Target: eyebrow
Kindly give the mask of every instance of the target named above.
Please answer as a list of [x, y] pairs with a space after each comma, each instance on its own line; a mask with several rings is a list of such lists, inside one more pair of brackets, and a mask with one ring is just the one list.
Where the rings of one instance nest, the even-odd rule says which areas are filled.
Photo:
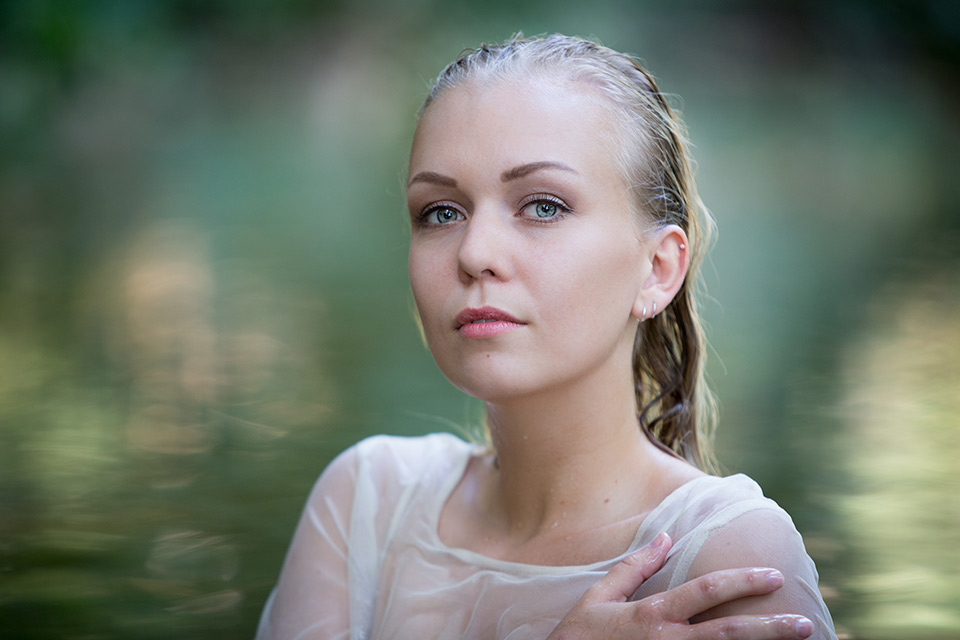
[[579, 175], [578, 171], [567, 165], [559, 162], [549, 161], [539, 161], [520, 165], [506, 171], [501, 174], [501, 181], [506, 182], [524, 177], [534, 172], [546, 169], [556, 169], [571, 172]]
[[425, 171], [417, 174], [410, 179], [407, 186], [420, 182], [422, 182], [449, 187], [457, 187], [457, 181], [450, 177], [431, 171]]
[[[575, 169], [563, 163], [551, 161], [540, 161], [520, 165], [505, 171], [501, 175], [501, 182], [507, 182], [524, 177], [534, 172], [546, 169], [557, 169], [580, 175]], [[457, 187], [457, 181], [453, 178], [433, 171], [425, 171], [417, 174], [409, 180], [408, 186], [421, 182], [453, 188]]]

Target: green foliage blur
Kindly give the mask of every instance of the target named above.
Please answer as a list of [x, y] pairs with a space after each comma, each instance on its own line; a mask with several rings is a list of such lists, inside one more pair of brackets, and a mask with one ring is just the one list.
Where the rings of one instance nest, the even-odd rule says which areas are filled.
[[324, 465], [344, 447], [371, 433], [469, 432], [479, 424], [479, 407], [446, 384], [419, 340], [406, 280], [405, 163], [415, 115], [433, 76], [464, 48], [510, 36], [558, 31], [591, 37], [642, 57], [684, 113], [695, 149], [701, 194], [718, 219], [720, 235], [708, 272], [712, 375], [724, 408], [717, 453], [727, 469], [752, 474], [794, 517], [820, 570], [822, 588], [843, 638], [955, 638], [960, 636], [960, 197], [960, 4], [934, 0], [743, 1], [547, 2], [228, 0], [0, 0], [0, 637], [14, 639], [251, 638], [307, 492]]

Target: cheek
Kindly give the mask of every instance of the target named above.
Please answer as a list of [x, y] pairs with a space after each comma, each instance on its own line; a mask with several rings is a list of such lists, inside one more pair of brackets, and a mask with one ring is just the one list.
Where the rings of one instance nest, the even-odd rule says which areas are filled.
[[[611, 242], [610, 234], [603, 234], [593, 238], [586, 238], [574, 248], [569, 247], [554, 254], [540, 256], [542, 272], [550, 277], [544, 279], [550, 283], [543, 292], [561, 306], [566, 300], [572, 315], [584, 315], [588, 317], [606, 316], [610, 314], [629, 314], [634, 299], [639, 290], [640, 271], [638, 264], [640, 258], [637, 247], [628, 242]], [[573, 313], [575, 307], [579, 309], [579, 313]]]
[[423, 250], [418, 250], [415, 246], [411, 248], [408, 260], [408, 272], [411, 288], [424, 329], [428, 329], [442, 301], [444, 294], [442, 290], [446, 276], [443, 272], [443, 261], [436, 256]]
[[417, 308], [422, 320], [424, 313], [423, 305], [424, 305], [426, 279], [424, 276], [424, 267], [421, 260], [420, 262], [412, 253], [408, 262], [408, 275], [411, 288]]

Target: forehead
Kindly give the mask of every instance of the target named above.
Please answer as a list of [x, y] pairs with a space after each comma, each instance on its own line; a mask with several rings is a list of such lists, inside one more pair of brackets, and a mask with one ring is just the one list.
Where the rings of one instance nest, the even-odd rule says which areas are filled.
[[492, 80], [471, 80], [443, 92], [426, 109], [415, 133], [410, 161], [411, 174], [415, 169], [438, 169], [424, 164], [499, 158], [518, 163], [560, 158], [546, 156], [579, 157], [583, 162], [601, 163], [607, 168], [612, 167], [616, 153], [615, 117], [607, 99], [595, 88], [584, 82], [550, 75], [543, 77], [526, 77]]

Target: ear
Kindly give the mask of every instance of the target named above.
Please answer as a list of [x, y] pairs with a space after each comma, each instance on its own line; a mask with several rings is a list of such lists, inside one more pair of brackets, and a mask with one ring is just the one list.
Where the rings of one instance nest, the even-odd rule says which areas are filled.
[[683, 284], [689, 265], [689, 244], [685, 232], [678, 225], [669, 225], [659, 229], [648, 239], [650, 271], [643, 283], [633, 308], [633, 315], [642, 321], [653, 317], [667, 307]]

